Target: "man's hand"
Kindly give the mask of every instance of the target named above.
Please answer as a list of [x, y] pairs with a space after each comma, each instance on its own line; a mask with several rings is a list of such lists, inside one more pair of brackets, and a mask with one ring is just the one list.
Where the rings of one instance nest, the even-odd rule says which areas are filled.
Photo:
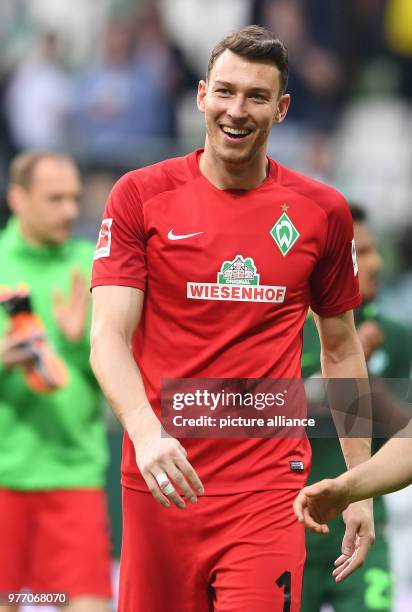
[[0, 358], [6, 368], [23, 367], [28, 367], [34, 364], [35, 354], [28, 338], [25, 343], [10, 336], [5, 336], [0, 345]]
[[340, 477], [335, 479], [326, 479], [312, 485], [303, 488], [294, 501], [294, 510], [297, 518], [301, 522], [311, 531], [317, 533], [325, 534], [329, 533], [328, 522], [343, 512], [349, 506], [349, 491], [343, 478]]
[[68, 340], [75, 341], [79, 340], [84, 336], [87, 318], [87, 314], [89, 299], [89, 293], [85, 278], [79, 269], [75, 269], [72, 273], [71, 280], [71, 288], [69, 296], [65, 297], [61, 291], [57, 289], [54, 290], [53, 296], [54, 316], [58, 326], [63, 334]]
[[334, 518], [344, 511], [343, 515], [346, 526], [346, 530], [342, 545], [342, 554], [335, 562], [335, 568], [333, 572], [336, 582], [340, 582], [363, 565], [368, 552], [375, 540], [373, 517], [373, 500], [366, 500], [350, 504], [350, 494], [345, 473], [344, 474], [336, 479], [326, 479], [302, 489], [295, 500], [294, 505], [294, 510], [297, 517], [309, 530], [316, 533], [325, 534], [329, 533], [329, 529], [326, 523]]
[[142, 412], [139, 421], [137, 433], [130, 436], [135, 448], [137, 466], [154, 498], [165, 508], [169, 507], [171, 501], [180, 509], [185, 508], [185, 503], [173, 485], [177, 485], [181, 493], [192, 503], [196, 503], [197, 495], [202, 495], [204, 491], [203, 486], [197, 474], [187, 459], [187, 452], [177, 439], [170, 437], [161, 437], [162, 428], [160, 423], [150, 408]]
[[373, 516], [373, 499], [368, 499], [363, 501], [359, 501], [350, 505], [343, 514], [346, 529], [342, 544], [342, 555], [335, 562], [335, 569], [333, 572], [336, 582], [342, 581], [364, 564], [367, 555], [375, 540], [375, 536]]

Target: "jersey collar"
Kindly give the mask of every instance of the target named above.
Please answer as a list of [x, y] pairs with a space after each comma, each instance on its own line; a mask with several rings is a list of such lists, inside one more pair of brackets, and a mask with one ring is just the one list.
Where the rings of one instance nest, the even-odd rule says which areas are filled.
[[17, 217], [12, 216], [9, 220], [5, 228], [2, 233], [3, 247], [6, 252], [12, 252], [21, 256], [43, 258], [59, 258], [66, 255], [68, 251], [68, 243], [52, 245], [45, 244], [43, 245], [34, 245], [27, 242], [22, 235], [19, 222]]

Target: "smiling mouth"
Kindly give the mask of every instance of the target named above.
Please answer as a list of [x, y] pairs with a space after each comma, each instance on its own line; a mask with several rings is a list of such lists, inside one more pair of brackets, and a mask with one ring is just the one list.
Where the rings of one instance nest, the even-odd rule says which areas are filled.
[[239, 140], [248, 136], [252, 131], [253, 130], [242, 128], [235, 128], [221, 125], [220, 127], [224, 134], [229, 137], [234, 139], [238, 139]]

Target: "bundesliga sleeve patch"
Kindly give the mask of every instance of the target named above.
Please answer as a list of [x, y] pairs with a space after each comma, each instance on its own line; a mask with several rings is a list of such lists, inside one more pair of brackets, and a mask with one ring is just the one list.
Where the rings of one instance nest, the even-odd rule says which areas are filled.
[[101, 258], [110, 256], [111, 242], [111, 228], [113, 220], [112, 218], [106, 218], [108, 219], [103, 219], [100, 230], [95, 252], [94, 260]]

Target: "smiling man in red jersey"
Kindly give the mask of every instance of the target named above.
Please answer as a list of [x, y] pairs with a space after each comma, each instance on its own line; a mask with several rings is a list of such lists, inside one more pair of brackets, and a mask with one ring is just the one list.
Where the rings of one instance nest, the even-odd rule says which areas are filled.
[[[288, 64], [286, 47], [263, 27], [250, 26], [228, 36], [212, 50], [206, 81], [199, 82], [197, 105], [206, 118], [205, 149], [128, 173], [115, 185], [107, 203], [96, 253], [92, 282], [94, 307], [91, 362], [97, 377], [125, 430], [122, 466], [123, 504], [123, 534], [119, 609], [123, 612], [264, 612], [299, 611], [305, 553], [303, 528], [295, 519], [292, 506], [296, 492], [305, 484], [310, 464], [310, 450], [307, 438], [177, 438], [161, 436], [160, 407], [160, 379], [300, 378], [302, 328], [309, 305], [316, 314], [323, 352], [323, 374], [328, 377], [367, 378], [363, 353], [354, 328], [352, 311], [360, 302], [351, 215], [344, 198], [333, 189], [287, 169], [266, 156], [267, 142], [272, 126], [285, 120], [291, 98], [286, 92]], [[371, 502], [365, 501], [349, 508], [343, 551], [346, 560], [357, 550], [357, 560], [344, 569], [343, 577], [362, 563], [374, 538]], [[341, 444], [349, 468], [370, 457], [369, 439], [343, 439]]]

